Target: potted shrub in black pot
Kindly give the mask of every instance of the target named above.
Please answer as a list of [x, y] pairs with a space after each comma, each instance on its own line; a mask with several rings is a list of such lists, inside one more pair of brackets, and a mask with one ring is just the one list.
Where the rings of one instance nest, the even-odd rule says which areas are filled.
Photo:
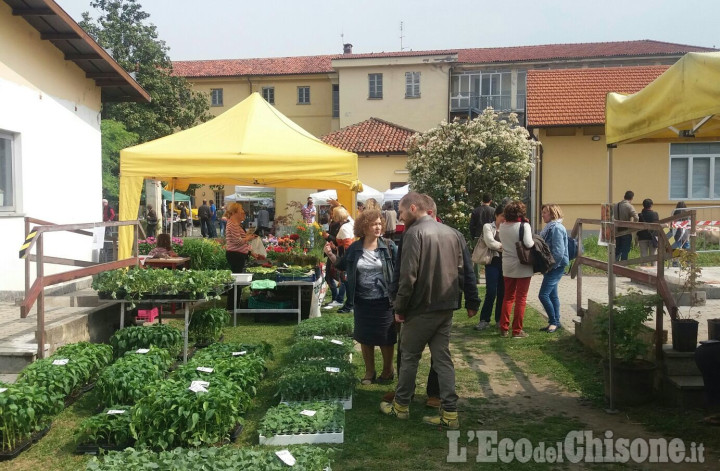
[[697, 281], [703, 269], [697, 265], [697, 253], [684, 250], [680, 250], [677, 255], [679, 266], [679, 270], [678, 274], [683, 283], [681, 290], [678, 297], [678, 305], [682, 299], [686, 299], [689, 308], [685, 314], [679, 309], [675, 320], [671, 320], [672, 344], [674, 350], [680, 352], [694, 352], [698, 343], [698, 331], [699, 323], [697, 320], [690, 317], [693, 307], [704, 304], [704, 298], [698, 297], [697, 289], [700, 283]]
[[[614, 404], [624, 406], [633, 406], [648, 402], [654, 398], [656, 366], [654, 362], [648, 360], [655, 332], [644, 324], [651, 319], [656, 307], [661, 300], [659, 296], [653, 295], [649, 296], [633, 291], [625, 295], [616, 297], [613, 309], [613, 390]], [[600, 342], [606, 346], [603, 364], [605, 387], [605, 396], [609, 401], [610, 393], [610, 366], [608, 350], [610, 330], [609, 329], [609, 307], [605, 305], [603, 311], [596, 320], [596, 334]]]

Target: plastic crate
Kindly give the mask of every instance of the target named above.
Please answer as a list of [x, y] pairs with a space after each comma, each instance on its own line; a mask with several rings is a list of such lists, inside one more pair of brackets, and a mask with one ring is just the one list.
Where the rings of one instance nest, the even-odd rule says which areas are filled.
[[311, 275], [295, 275], [277, 273], [276, 282], [295, 281], [313, 282], [316, 280], [316, 276], [314, 273]]
[[251, 309], [291, 309], [292, 305], [291, 301], [283, 300], [269, 300], [265, 298], [261, 297], [252, 296], [248, 298], [248, 307]]
[[159, 314], [157, 306], [155, 308], [147, 310], [138, 310], [137, 317], [138, 320], [143, 320], [147, 322], [153, 322]]

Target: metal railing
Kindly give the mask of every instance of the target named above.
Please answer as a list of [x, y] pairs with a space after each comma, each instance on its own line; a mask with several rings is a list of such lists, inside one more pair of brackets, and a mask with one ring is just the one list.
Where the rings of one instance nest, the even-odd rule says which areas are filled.
[[[44, 309], [45, 301], [44, 288], [50, 286], [96, 274], [104, 271], [132, 266], [139, 264], [137, 241], [139, 222], [134, 221], [85, 223], [61, 225], [33, 218], [25, 217], [25, 229], [26, 243], [30, 244], [24, 249], [25, 257], [25, 289], [24, 298], [20, 306], [20, 317], [25, 319], [37, 302], [37, 328], [36, 339], [38, 343], [37, 358], [44, 358], [45, 336], [45, 314]], [[44, 254], [44, 237], [46, 233], [61, 232], [68, 232], [93, 237], [95, 233], [85, 230], [100, 227], [117, 227], [120, 226], [135, 226], [135, 234], [133, 248], [133, 257], [122, 260], [99, 263], [52, 256]], [[46, 276], [44, 268], [45, 263], [60, 265], [76, 266], [80, 268]], [[30, 281], [31, 262], [36, 262], [36, 276], [32, 286]], [[35, 232], [32, 238], [28, 243], [28, 237]], [[40, 224], [34, 227], [30, 229], [30, 224]], [[35, 255], [29, 252], [35, 247]]]
[[[690, 218], [690, 251], [695, 251], [696, 243], [696, 213], [693, 209], [680, 214], [674, 215], [654, 223], [648, 223], [621, 221], [613, 221], [615, 228], [629, 230], [623, 234], [632, 234], [641, 230], [650, 230], [656, 232], [658, 239], [657, 254], [621, 261], [612, 260], [612, 270], [614, 274], [627, 277], [634, 281], [654, 287], [662, 300], [662, 304], [657, 306], [655, 318], [655, 354], [657, 359], [662, 358], [663, 326], [663, 303], [673, 321], [677, 318], [678, 310], [677, 303], [665, 279], [665, 261], [673, 258], [673, 249], [665, 230], [672, 226], [674, 222]], [[607, 272], [610, 262], [586, 257], [579, 251], [571, 270], [571, 276], [577, 279], [577, 311], [579, 317], [585, 313], [582, 306], [582, 266], [587, 265]], [[571, 233], [571, 237], [582, 242], [583, 230], [584, 225], [594, 225], [602, 227], [604, 221], [593, 219], [578, 219], [575, 224]], [[636, 269], [630, 266], [649, 262], [656, 262], [656, 270], [655, 274]], [[688, 286], [692, 290], [695, 285], [695, 262], [693, 258], [693, 265], [689, 272]], [[694, 293], [690, 291], [690, 296], [694, 298]]]

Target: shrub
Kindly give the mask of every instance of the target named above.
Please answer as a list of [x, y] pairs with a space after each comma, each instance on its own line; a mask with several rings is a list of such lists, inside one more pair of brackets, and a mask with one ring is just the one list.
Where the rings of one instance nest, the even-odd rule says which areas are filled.
[[196, 311], [192, 314], [189, 327], [189, 334], [192, 339], [201, 344], [208, 344], [216, 341], [220, 337], [223, 328], [228, 324], [230, 317], [226, 309], [222, 308], [213, 308], [211, 309]]
[[110, 339], [110, 343], [117, 359], [129, 351], [134, 351], [141, 348], [149, 348], [152, 346], [167, 349], [172, 359], [177, 357], [182, 350], [183, 346], [183, 334], [180, 330], [165, 324], [159, 324], [148, 327], [138, 326], [126, 327], [115, 332]]

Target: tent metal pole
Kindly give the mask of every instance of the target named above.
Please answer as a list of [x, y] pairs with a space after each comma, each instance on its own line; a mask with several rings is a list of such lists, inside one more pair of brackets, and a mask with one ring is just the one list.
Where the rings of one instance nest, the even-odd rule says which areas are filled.
[[617, 413], [615, 406], [614, 380], [614, 301], [616, 292], [615, 285], [614, 267], [615, 257], [615, 229], [614, 225], [615, 215], [612, 210], [613, 194], [613, 149], [617, 146], [612, 144], [607, 146], [608, 158], [608, 190], [607, 201], [611, 209], [610, 213], [609, 232], [610, 236], [608, 242], [608, 307], [608, 364], [609, 404], [606, 412], [612, 414]]
[[175, 183], [176, 179], [174, 177], [172, 180], [172, 186], [171, 205], [171, 209], [169, 213], [170, 217], [170, 221], [169, 230], [171, 238], [171, 242], [172, 241], [173, 233], [173, 227], [175, 211]]

